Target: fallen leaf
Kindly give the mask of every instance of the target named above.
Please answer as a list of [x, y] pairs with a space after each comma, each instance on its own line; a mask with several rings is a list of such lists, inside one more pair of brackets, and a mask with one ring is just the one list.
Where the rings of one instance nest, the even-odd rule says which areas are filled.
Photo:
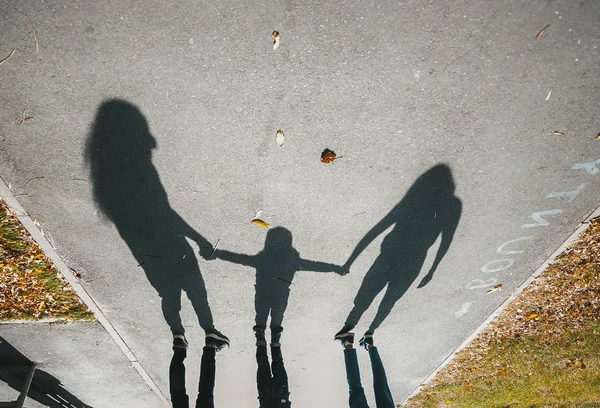
[[552, 93], [552, 89], [551, 87], [547, 95], [546, 100], [547, 101], [549, 100]]
[[283, 132], [280, 130], [278, 130], [276, 134], [276, 140], [280, 147], [282, 146], [285, 140], [285, 136]]
[[549, 24], [547, 25], [537, 34], [535, 38], [538, 39], [540, 38], [549, 27], [550, 26]]
[[487, 292], [488, 294], [497, 291], [501, 291], [503, 284], [499, 284], [489, 288]]
[[600, 132], [596, 137], [595, 139], [598, 140], [600, 140]]
[[267, 229], [271, 226], [267, 223], [259, 219], [253, 219], [251, 222], [251, 223]]
[[540, 316], [538, 313], [532, 313], [527, 316], [528, 321], [529, 320], [534, 320], [532, 319], [539, 320]]
[[336, 159], [336, 153], [329, 149], [326, 149], [322, 152], [321, 157], [321, 162], [324, 163], [331, 163], [335, 161]]
[[564, 136], [565, 135], [564, 132], [556, 131], [552, 132], [556, 135], [560, 136]]
[[274, 39], [273, 44], [273, 48], [275, 51], [278, 47], [280, 42], [280, 36], [278, 31], [273, 31], [272, 36]]

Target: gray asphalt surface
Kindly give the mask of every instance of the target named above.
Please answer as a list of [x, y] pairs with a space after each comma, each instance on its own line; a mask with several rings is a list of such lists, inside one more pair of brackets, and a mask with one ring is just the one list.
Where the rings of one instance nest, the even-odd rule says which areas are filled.
[[[0, 66], [0, 174], [31, 215], [37, 219], [69, 266], [81, 272], [85, 286], [157, 384], [167, 396], [171, 334], [161, 312], [161, 299], [116, 227], [94, 200], [92, 176], [83, 154], [101, 104], [114, 97], [138, 107], [157, 143], [151, 158], [172, 209], [205, 238], [225, 250], [254, 255], [263, 249], [267, 231], [249, 222], [260, 208], [267, 223], [291, 230], [294, 246], [304, 259], [343, 264], [359, 242], [402, 199], [418, 177], [440, 162], [449, 165], [463, 209], [453, 241], [428, 285], [416, 288], [433, 262], [440, 239], [430, 248], [422, 270], [375, 334], [396, 402], [401, 402], [597, 207], [600, 190], [599, 89], [600, 4], [596, 1], [399, 2], [226, 2], [152, 2], [2, 2], [0, 17], [0, 59], [16, 48], [14, 56]], [[343, 325], [367, 270], [379, 255], [384, 232], [359, 256], [347, 276], [301, 271], [294, 278], [284, 321], [283, 354], [289, 376], [292, 404], [299, 407], [343, 407], [348, 403], [342, 349], [331, 338]], [[255, 270], [246, 266], [197, 257], [216, 327], [231, 338], [232, 347], [217, 356], [216, 406], [257, 407], [253, 334]], [[185, 299], [181, 316], [190, 344], [187, 362], [189, 395], [194, 395], [203, 335], [191, 304]], [[360, 336], [374, 317], [382, 292], [354, 330]], [[364, 387], [373, 402], [367, 353], [360, 353]], [[325, 147], [344, 157], [327, 166], [318, 160]], [[271, 31], [279, 30], [282, 42], [276, 51], [271, 47]], [[25, 14], [32, 19], [39, 42], [38, 54]], [[280, 128], [287, 138], [282, 148], [276, 144], [275, 133]], [[417, 246], [421, 238], [418, 225], [412, 225]], [[487, 294], [488, 287], [503, 283], [502, 290]], [[18, 125], [24, 109], [32, 119]], [[82, 384], [65, 384], [75, 395]], [[546, 32], [536, 41], [536, 34], [549, 23]], [[403, 212], [402, 221], [414, 216]]]
[[[14, 362], [19, 354], [25, 358], [36, 363], [37, 370], [24, 407], [33, 408], [49, 406], [73, 406], [78, 407], [117, 406], [158, 408], [162, 406], [153, 392], [148, 388], [123, 354], [115, 345], [102, 326], [98, 324], [85, 324], [79, 323], [68, 325], [25, 324], [3, 325], [0, 329], [3, 339], [2, 352], [8, 351], [8, 355], [1, 355], [4, 362], [8, 356]], [[6, 382], [0, 380], [0, 402], [16, 401], [19, 393]], [[20, 389], [18, 368], [12, 368], [10, 376], [1, 378], [17, 378], [17, 382], [11, 384]]]

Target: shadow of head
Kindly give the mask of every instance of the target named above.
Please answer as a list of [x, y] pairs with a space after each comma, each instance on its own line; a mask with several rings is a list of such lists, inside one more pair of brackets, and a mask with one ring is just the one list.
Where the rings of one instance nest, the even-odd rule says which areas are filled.
[[406, 198], [412, 200], [421, 200], [427, 202], [431, 202], [450, 197], [454, 195], [456, 187], [450, 166], [443, 164], [438, 164], [425, 172], [417, 179], [406, 194]]
[[265, 246], [264, 248], [267, 252], [284, 250], [292, 248], [292, 233], [288, 229], [281, 227], [276, 227], [269, 230], [266, 237], [265, 242]]
[[130, 216], [144, 206], [153, 205], [165, 194], [151, 160], [152, 150], [158, 147], [155, 138], [151, 135], [146, 119], [137, 107], [123, 100], [113, 99], [103, 102], [99, 107], [87, 140], [85, 150], [85, 159], [90, 171], [93, 187], [94, 200], [104, 216], [113, 221], [117, 219]]
[[157, 147], [156, 141], [150, 133], [147, 121], [144, 116], [137, 107], [123, 100], [114, 99], [103, 102], [98, 109], [87, 146], [86, 157], [90, 160], [92, 155], [111, 153], [117, 153], [120, 157], [124, 154], [133, 155], [148, 155], [152, 149]]

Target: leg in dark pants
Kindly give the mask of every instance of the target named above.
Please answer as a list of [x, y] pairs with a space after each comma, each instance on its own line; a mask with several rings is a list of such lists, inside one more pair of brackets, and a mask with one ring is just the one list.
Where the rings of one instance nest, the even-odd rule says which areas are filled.
[[271, 347], [273, 382], [274, 395], [277, 401], [276, 406], [291, 406], [289, 402], [289, 392], [288, 377], [284, 365], [280, 346], [273, 346]]
[[257, 386], [259, 397], [259, 407], [269, 407], [272, 397], [272, 380], [266, 345], [262, 346], [257, 346], [256, 356], [257, 364]]
[[185, 382], [185, 369], [184, 360], [186, 357], [186, 349], [176, 348], [175, 347], [169, 370], [169, 384], [172, 404], [174, 408], [189, 408], [189, 399], [186, 393]]
[[349, 388], [349, 404], [350, 408], [369, 408], [367, 402], [362, 385], [361, 384], [360, 373], [356, 349], [352, 348], [344, 348], [344, 354], [347, 377]]
[[203, 349], [203, 354], [201, 362], [201, 366], [198, 397], [196, 403], [196, 408], [214, 408], [214, 391], [215, 379], [216, 363], [215, 361], [216, 349], [212, 347], [206, 346]]
[[370, 347], [368, 350], [369, 352], [373, 374], [373, 384], [377, 408], [393, 408], [395, 407], [391, 393], [389, 388], [385, 371], [380, 356], [376, 347]]

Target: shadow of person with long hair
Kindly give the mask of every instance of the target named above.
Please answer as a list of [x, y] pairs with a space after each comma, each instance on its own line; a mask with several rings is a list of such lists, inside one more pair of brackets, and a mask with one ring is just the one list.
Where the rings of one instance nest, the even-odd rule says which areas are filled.
[[[36, 368], [28, 391], [27, 396], [45, 406], [55, 408], [64, 407], [91, 408], [65, 389], [61, 381], [43, 370]], [[29, 370], [34, 363], [16, 349], [10, 343], [0, 336], [0, 381], [4, 381], [12, 388], [20, 392], [22, 391], [23, 385], [27, 380]]]
[[380, 254], [366, 274], [354, 300], [354, 305], [338, 335], [348, 332], [355, 326], [374, 299], [387, 285], [387, 289], [366, 335], [373, 334], [390, 313], [394, 305], [403, 295], [420, 273], [429, 249], [441, 233], [441, 242], [431, 268], [418, 287], [423, 287], [429, 282], [449, 248], [459, 221], [462, 209], [461, 201], [454, 195], [455, 185], [451, 170], [446, 164], [438, 164], [427, 171], [417, 179], [400, 202], [377, 224], [362, 238], [342, 268], [347, 274], [351, 265], [367, 246], [388, 228], [393, 226], [392, 230], [383, 240]]
[[[299, 252], [292, 246], [292, 234], [288, 229], [281, 227], [276, 227], [269, 230], [266, 237], [264, 249], [255, 255], [239, 254], [224, 250], [214, 250], [215, 258], [251, 267], [256, 269], [255, 300], [255, 325], [253, 329], [257, 340], [257, 384], [260, 407], [290, 407], [288, 378], [284, 366], [280, 341], [283, 329], [282, 324], [289, 297], [291, 284], [297, 271], [334, 272], [341, 274], [341, 270], [339, 266], [333, 264], [308, 260], [301, 258]], [[272, 362], [270, 368], [267, 353], [267, 343], [264, 335], [270, 314], [271, 343], [270, 341]]]
[[148, 280], [160, 296], [163, 315], [173, 334], [183, 334], [184, 330], [180, 316], [182, 291], [186, 292], [193, 306], [201, 327], [208, 333], [216, 333], [204, 283], [193, 248], [187, 241], [186, 237], [196, 242], [203, 257], [210, 253], [212, 245], [186, 222], [170, 205], [157, 171], [152, 162], [152, 150], [158, 147], [155, 138], [151, 135], [146, 119], [137, 107], [123, 100], [114, 99], [103, 102], [97, 112], [96, 118], [86, 144], [85, 157], [91, 171], [94, 199], [102, 213], [114, 223], [119, 233], [144, 271]]

